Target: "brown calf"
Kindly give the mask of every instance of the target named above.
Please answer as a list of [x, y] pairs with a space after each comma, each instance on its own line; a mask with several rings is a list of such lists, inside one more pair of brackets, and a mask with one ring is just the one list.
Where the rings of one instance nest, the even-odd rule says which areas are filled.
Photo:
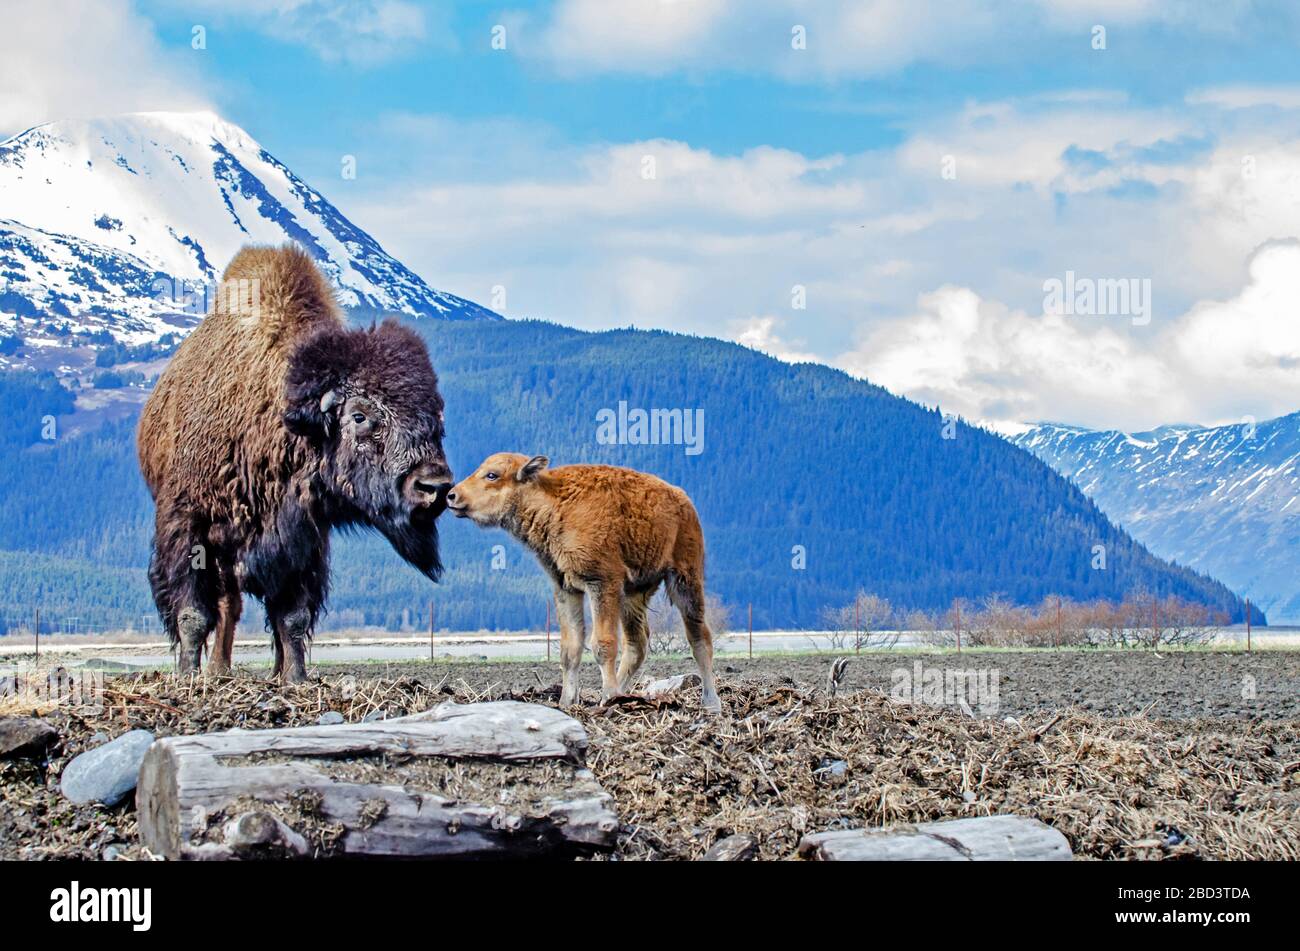
[[[702, 679], [702, 704], [711, 713], [721, 709], [712, 671], [712, 634], [705, 620], [703, 535], [695, 508], [684, 491], [648, 474], [607, 465], [572, 465], [549, 470], [547, 457], [497, 452], [447, 494], [448, 508], [458, 517], [468, 517], [480, 526], [504, 528], [531, 549], [552, 579], [559, 607], [563, 676], [562, 705], [577, 704], [579, 695], [578, 672], [585, 640], [584, 595], [591, 595], [594, 619], [592, 650], [601, 668], [603, 701], [629, 690], [644, 659], [648, 644], [647, 607], [652, 594], [666, 581], [669, 598], [681, 613], [688, 640]], [[622, 623], [621, 655], [615, 668], [620, 619]]]

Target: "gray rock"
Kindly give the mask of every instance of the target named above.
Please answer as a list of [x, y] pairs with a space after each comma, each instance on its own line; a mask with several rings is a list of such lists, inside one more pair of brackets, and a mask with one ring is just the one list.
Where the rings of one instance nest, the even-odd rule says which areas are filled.
[[377, 709], [368, 713], [362, 718], [362, 722], [373, 722], [386, 719], [386, 713], [382, 710]]
[[703, 861], [745, 861], [753, 859], [757, 853], [757, 842], [752, 836], [741, 834], [734, 834], [721, 840], [709, 849], [703, 857]]
[[106, 862], [119, 860], [122, 856], [124, 847], [118, 843], [114, 843], [107, 846], [103, 851], [102, 856], [102, 860]]
[[154, 740], [153, 734], [144, 730], [133, 730], [104, 745], [83, 753], [73, 759], [64, 770], [59, 787], [64, 796], [75, 803], [99, 802], [109, 806], [118, 804], [135, 789], [140, 765], [145, 753]]
[[44, 752], [46, 748], [58, 738], [58, 731], [47, 722], [41, 719], [28, 717], [2, 717], [0, 721], [0, 758], [37, 756]]
[[92, 735], [88, 741], [88, 747], [96, 747], [108, 742], [110, 738], [108, 734], [102, 731], [98, 731]]
[[317, 721], [319, 725], [335, 725], [345, 723], [345, 717], [339, 711], [327, 711], [320, 716]]

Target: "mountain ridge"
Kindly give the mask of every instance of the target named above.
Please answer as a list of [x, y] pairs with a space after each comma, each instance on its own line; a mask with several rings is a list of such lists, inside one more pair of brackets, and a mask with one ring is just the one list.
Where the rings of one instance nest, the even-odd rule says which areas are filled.
[[[90, 327], [105, 328], [104, 316], [128, 323], [126, 339], [135, 343], [167, 331], [157, 321], [184, 308], [176, 306], [188, 288], [212, 284], [241, 245], [299, 242], [311, 253], [335, 286], [343, 307], [442, 319], [499, 319], [499, 315], [473, 302], [429, 287], [243, 130], [210, 112], [183, 113], [147, 112], [101, 119], [56, 121], [33, 127], [0, 143], [0, 262], [7, 312], [44, 311], [72, 322], [88, 317]], [[144, 280], [149, 280], [149, 294], [139, 293]], [[57, 245], [63, 254], [45, 253]]]
[[1165, 425], [1141, 434], [1043, 424], [1010, 440], [1036, 455], [1094, 499], [1105, 513], [1161, 557], [1192, 566], [1224, 581], [1267, 611], [1273, 623], [1300, 623], [1300, 415], [1300, 411], [1262, 422], [1211, 426]]

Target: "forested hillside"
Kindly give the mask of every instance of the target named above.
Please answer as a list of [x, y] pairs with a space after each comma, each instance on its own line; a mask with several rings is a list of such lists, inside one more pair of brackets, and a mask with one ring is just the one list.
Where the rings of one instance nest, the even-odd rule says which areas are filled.
[[[1078, 600], [1117, 599], [1137, 589], [1202, 602], [1239, 619], [1243, 606], [1221, 583], [1160, 561], [1111, 524], [1080, 491], [1035, 458], [991, 434], [963, 425], [822, 365], [790, 366], [732, 344], [711, 339], [633, 330], [588, 333], [539, 322], [416, 322], [429, 345], [446, 400], [448, 457], [459, 477], [494, 450], [546, 453], [554, 464], [607, 461], [653, 472], [685, 488], [695, 500], [707, 535], [709, 588], [739, 612], [752, 602], [756, 627], [816, 626], [823, 608], [847, 603], [859, 588], [878, 593], [903, 608], [944, 609], [955, 599], [997, 595], [1030, 604], [1053, 592]], [[69, 397], [48, 380], [12, 373], [0, 388], [0, 408], [10, 422], [0, 487], [0, 607], [7, 625], [43, 600], [52, 619], [66, 610], [94, 625], [135, 623], [152, 608], [142, 569], [147, 562], [151, 507], [135, 466], [132, 426], [118, 423], [79, 438], [41, 440], [40, 415], [68, 412]], [[440, 629], [540, 627], [545, 617], [541, 570], [506, 535], [443, 519], [445, 582], [435, 587], [419, 577], [372, 535], [338, 540], [330, 624], [427, 625], [431, 597]], [[618, 410], [621, 400], [627, 409], [703, 411], [699, 454], [683, 445], [608, 444], [598, 440], [598, 413]]]

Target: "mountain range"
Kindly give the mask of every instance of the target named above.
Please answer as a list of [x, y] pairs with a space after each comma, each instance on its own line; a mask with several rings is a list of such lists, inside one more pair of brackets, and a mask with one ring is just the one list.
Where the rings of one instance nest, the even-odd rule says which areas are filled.
[[244, 132], [209, 112], [191, 113], [145, 113], [98, 120], [56, 122], [30, 129], [0, 144], [0, 270], [5, 278], [0, 310], [21, 316], [61, 318], [71, 331], [106, 329], [120, 342], [141, 343], [192, 324], [206, 312], [206, 294], [239, 247], [247, 243], [276, 244], [292, 239], [308, 249], [337, 288], [341, 304], [354, 309], [453, 319], [494, 318], [498, 315], [470, 301], [430, 288]]
[[[132, 434], [139, 406], [174, 345], [201, 317], [200, 308], [157, 297], [158, 282], [210, 283], [241, 244], [298, 241], [320, 262], [354, 319], [399, 314], [427, 340], [447, 404], [449, 461], [459, 474], [500, 449], [547, 453], [555, 463], [608, 462], [652, 471], [688, 489], [698, 506], [709, 545], [708, 587], [733, 609], [752, 603], [755, 626], [816, 627], [824, 609], [848, 603], [859, 589], [877, 592], [903, 609], [945, 610], [954, 600], [999, 594], [1026, 604], [1056, 593], [1081, 600], [1120, 597], [1135, 590], [1188, 598], [1240, 619], [1243, 603], [1220, 581], [1156, 557], [1109, 521], [1076, 486], [1006, 440], [822, 365], [789, 365], [729, 342], [683, 335], [632, 330], [589, 333], [537, 321], [515, 321], [425, 284], [240, 129], [210, 114], [149, 114], [40, 126], [0, 144], [0, 366], [0, 412], [15, 422], [3, 440], [13, 463], [0, 470], [0, 628], [42, 606], [47, 619], [74, 616], [93, 627], [137, 622], [152, 611], [144, 575], [152, 519], [150, 503], [135, 467]], [[531, 559], [505, 536], [448, 520], [442, 529], [448, 574], [434, 589], [371, 535], [345, 539], [336, 547], [331, 623], [425, 626], [434, 599], [439, 627], [537, 627], [543, 622], [545, 583]], [[637, 411], [677, 412], [700, 422], [697, 442], [643, 441], [622, 428], [608, 439], [599, 421]]]
[[1212, 574], [1265, 610], [1273, 623], [1300, 624], [1300, 412], [1259, 423], [1251, 422], [1225, 426], [1168, 425], [1149, 432], [1100, 431], [1058, 424], [1040, 424], [1012, 438], [1015, 443], [1030, 451], [1077, 484], [1110, 517], [1159, 555]]

